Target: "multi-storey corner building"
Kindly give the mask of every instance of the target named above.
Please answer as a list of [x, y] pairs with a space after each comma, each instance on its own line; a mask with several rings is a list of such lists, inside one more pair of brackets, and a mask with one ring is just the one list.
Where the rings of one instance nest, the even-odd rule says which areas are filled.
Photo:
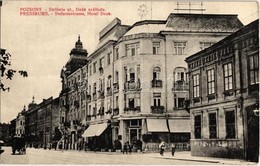
[[192, 130], [191, 135], [191, 151], [192, 155], [197, 156], [225, 157], [230, 158], [239, 158], [254, 161], [258, 161], [259, 155], [259, 20], [256, 20], [210, 47], [187, 58], [189, 79], [190, 81], [190, 106]]
[[238, 19], [236, 15], [182, 14], [170, 14], [166, 20], [148, 20], [138, 22], [131, 26], [122, 25], [119, 19], [114, 20], [100, 32], [99, 44], [96, 50], [88, 56], [88, 93], [87, 98], [88, 102], [87, 121], [90, 126], [82, 135], [89, 138], [88, 142], [97, 148], [105, 148], [109, 149], [116, 139], [122, 143], [129, 141], [134, 145], [134, 149], [142, 148], [141, 145], [148, 150], [158, 147], [158, 143], [162, 140], [177, 143], [188, 142], [190, 138], [190, 115], [185, 109], [185, 101], [189, 98], [188, 83], [186, 75], [187, 70], [187, 66], [184, 60], [188, 56], [215, 43], [237, 30], [243, 25]]
[[86, 49], [83, 48], [83, 44], [80, 40], [80, 36], [79, 35], [78, 40], [75, 44], [75, 48], [72, 49], [70, 53], [70, 58], [69, 60], [61, 72], [62, 86], [62, 90], [59, 97], [60, 101], [60, 120], [61, 124], [60, 129], [63, 134], [63, 145], [67, 150], [67, 148], [76, 149], [83, 131], [86, 124], [86, 105], [87, 71], [87, 67], [85, 66], [87, 63], [87, 57], [88, 53]]

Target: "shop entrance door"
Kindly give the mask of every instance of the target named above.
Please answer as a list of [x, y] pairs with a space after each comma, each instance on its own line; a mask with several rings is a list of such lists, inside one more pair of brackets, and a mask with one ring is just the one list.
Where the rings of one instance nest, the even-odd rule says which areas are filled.
[[258, 162], [259, 152], [259, 107], [250, 107], [250, 106], [246, 109], [247, 113], [247, 126], [248, 134], [247, 151], [247, 160], [255, 162]]

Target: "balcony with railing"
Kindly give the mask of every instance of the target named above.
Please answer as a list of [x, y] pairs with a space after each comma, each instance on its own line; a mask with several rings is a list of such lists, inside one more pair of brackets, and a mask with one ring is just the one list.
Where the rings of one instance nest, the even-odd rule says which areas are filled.
[[124, 91], [140, 91], [141, 90], [140, 85], [140, 80], [136, 81], [138, 82], [130, 81], [126, 82], [124, 85]]
[[124, 113], [131, 114], [132, 114], [140, 112], [140, 106], [135, 106], [137, 107], [132, 107], [126, 108], [128, 107], [124, 108]]
[[158, 80], [154, 79], [151, 81], [151, 86], [154, 87], [162, 87], [163, 85], [162, 84], [162, 80]]
[[90, 102], [91, 100], [91, 95], [87, 95], [86, 100], [87, 98], [87, 102]]
[[151, 106], [151, 112], [154, 114], [163, 114], [164, 112], [164, 106]]
[[112, 94], [112, 88], [111, 87], [107, 87], [107, 91], [106, 96], [111, 96]]
[[93, 94], [93, 99], [94, 101], [97, 100], [97, 93], [95, 91]]
[[98, 99], [104, 99], [105, 95], [104, 97], [104, 91], [98, 91], [99, 95], [98, 94]]
[[72, 89], [68, 87], [63, 89], [62, 88], [61, 94], [67, 93]]
[[113, 84], [113, 85], [114, 90], [113, 88], [114, 92], [118, 92], [119, 90], [119, 83], [117, 82]]
[[189, 84], [183, 80], [179, 80], [175, 82], [174, 81], [172, 91], [188, 91], [189, 89]]
[[119, 108], [115, 108], [113, 111], [113, 116], [119, 115]]
[[87, 116], [86, 120], [89, 121], [91, 120], [91, 115], [87, 115]]

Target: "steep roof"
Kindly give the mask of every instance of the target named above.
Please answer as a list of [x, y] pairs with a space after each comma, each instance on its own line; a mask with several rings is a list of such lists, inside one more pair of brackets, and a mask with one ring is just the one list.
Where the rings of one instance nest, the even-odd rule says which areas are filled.
[[186, 14], [172, 13], [168, 16], [167, 20], [166, 27], [172, 28], [173, 31], [194, 31], [205, 32], [233, 32], [237, 30], [243, 26], [241, 22], [237, 17], [237, 15], [233, 15], [213, 14]]

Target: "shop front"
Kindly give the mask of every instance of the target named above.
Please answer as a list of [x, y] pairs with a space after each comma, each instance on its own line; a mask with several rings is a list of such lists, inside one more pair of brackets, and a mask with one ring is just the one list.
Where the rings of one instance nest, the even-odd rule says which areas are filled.
[[148, 119], [144, 119], [143, 130], [143, 134], [142, 139], [143, 137], [143, 141], [144, 147], [143, 145], [143, 150], [148, 151], [156, 151], [160, 148], [159, 147], [160, 142], [164, 141], [166, 143], [166, 147], [168, 147], [170, 146], [169, 142], [170, 143], [169, 131], [167, 126], [167, 122], [166, 119], [152, 119], [146, 118]]
[[89, 150], [98, 151], [108, 151], [108, 150], [113, 148], [112, 143], [112, 132], [111, 125], [108, 123], [102, 123], [98, 124], [93, 124], [88, 127], [84, 132], [82, 135], [83, 138], [86, 138], [87, 146], [87, 147]]

